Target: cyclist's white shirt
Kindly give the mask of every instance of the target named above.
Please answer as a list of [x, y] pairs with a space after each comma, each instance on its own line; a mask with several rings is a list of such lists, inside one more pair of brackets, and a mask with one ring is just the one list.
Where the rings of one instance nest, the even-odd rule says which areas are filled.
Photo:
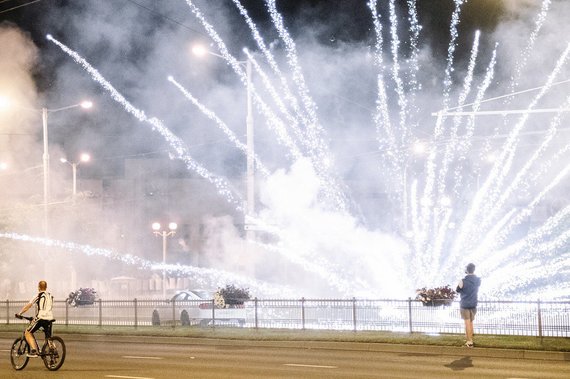
[[53, 320], [53, 314], [52, 310], [53, 302], [53, 296], [49, 293], [45, 291], [41, 291], [29, 302], [36, 305], [36, 318], [44, 320]]

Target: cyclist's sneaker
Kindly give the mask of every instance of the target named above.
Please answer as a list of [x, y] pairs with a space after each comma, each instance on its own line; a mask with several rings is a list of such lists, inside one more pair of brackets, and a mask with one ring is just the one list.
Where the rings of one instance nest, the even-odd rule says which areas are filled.
[[469, 348], [473, 348], [474, 346], [473, 342], [471, 341], [467, 341], [464, 346], [468, 347]]
[[27, 357], [38, 357], [38, 355], [37, 351], [32, 349], [27, 355]]

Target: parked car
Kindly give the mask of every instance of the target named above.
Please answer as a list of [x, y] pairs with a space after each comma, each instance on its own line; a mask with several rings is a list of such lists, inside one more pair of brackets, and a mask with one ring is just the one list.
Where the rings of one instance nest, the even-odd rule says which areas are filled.
[[169, 301], [162, 306], [156, 306], [152, 313], [152, 325], [167, 325], [178, 322], [182, 325], [195, 325], [206, 326], [215, 323], [225, 324], [232, 323], [241, 326], [245, 326], [246, 312], [245, 307], [221, 308], [217, 307], [214, 303], [214, 291], [202, 290], [186, 290], [177, 292]]

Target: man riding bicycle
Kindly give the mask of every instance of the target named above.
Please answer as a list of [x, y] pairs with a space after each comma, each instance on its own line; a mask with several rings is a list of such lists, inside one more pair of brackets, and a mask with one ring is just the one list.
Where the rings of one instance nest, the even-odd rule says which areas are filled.
[[47, 282], [42, 280], [38, 284], [38, 289], [39, 293], [27, 304], [23, 307], [17, 316], [20, 316], [31, 308], [35, 303], [36, 307], [36, 315], [27, 328], [25, 332], [25, 337], [31, 349], [31, 350], [27, 357], [38, 357], [38, 347], [35, 339], [33, 333], [42, 328], [44, 331], [46, 338], [51, 338], [51, 329], [53, 318], [52, 305], [53, 307], [53, 296], [47, 291]]

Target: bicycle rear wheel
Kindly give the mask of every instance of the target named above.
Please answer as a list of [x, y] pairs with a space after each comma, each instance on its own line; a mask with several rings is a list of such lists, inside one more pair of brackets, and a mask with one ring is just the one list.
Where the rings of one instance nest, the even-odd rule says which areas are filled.
[[59, 369], [63, 364], [65, 359], [66, 353], [66, 348], [63, 340], [60, 337], [54, 336], [50, 338], [51, 346], [48, 340], [44, 344], [41, 351], [41, 356], [43, 361], [46, 368], [51, 371], [55, 371]]
[[29, 360], [27, 354], [29, 351], [29, 346], [25, 338], [20, 337], [15, 340], [12, 346], [10, 354], [10, 358], [12, 366], [16, 370], [21, 370], [25, 368]]

